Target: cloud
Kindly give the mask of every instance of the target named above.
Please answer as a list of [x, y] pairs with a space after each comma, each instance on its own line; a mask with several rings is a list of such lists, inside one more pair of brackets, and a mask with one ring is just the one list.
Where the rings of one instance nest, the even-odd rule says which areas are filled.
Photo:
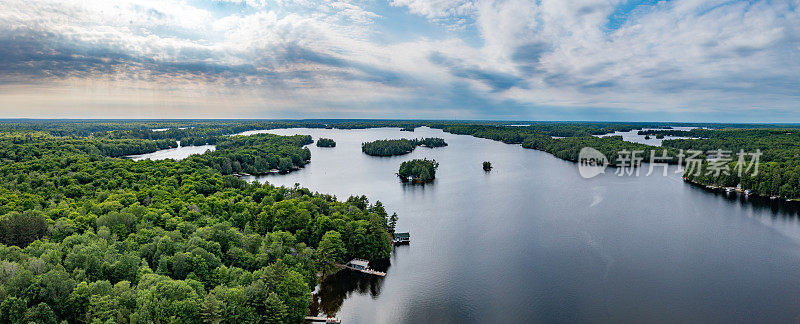
[[[410, 112], [442, 117], [460, 110], [474, 116], [553, 117], [562, 108], [564, 119], [581, 119], [571, 114], [597, 115], [596, 110], [651, 115], [655, 113], [729, 112], [744, 117], [747, 111], [766, 111], [788, 117], [800, 109], [800, 2], [793, 0], [762, 1], [482, 0], [394, 0], [387, 4], [360, 1], [262, 0], [161, 1], [149, 0], [91, 1], [6, 0], [0, 3], [0, 113], [18, 112], [34, 89], [47, 89], [47, 94], [80, 102], [82, 89], [89, 93], [125, 93], [94, 102], [110, 103], [109, 116], [147, 105], [167, 105], [181, 111], [199, 102], [188, 97], [209, 95], [216, 103], [228, 98], [237, 105], [224, 105], [227, 114], [266, 117], [271, 113], [320, 114], [327, 116], [352, 115], [359, 111], [374, 117], [392, 117], [402, 106]], [[143, 91], [150, 93], [150, 101], [125, 102]], [[416, 18], [434, 22], [429, 25], [403, 26]], [[46, 113], [49, 100], [36, 103], [36, 113]], [[213, 116], [213, 105], [203, 104], [198, 107]], [[405, 27], [415, 27], [413, 35]]]
[[416, 14], [424, 16], [433, 19], [440, 18], [459, 17], [470, 16], [474, 14], [476, 9], [475, 2], [468, 0], [391, 0], [391, 6], [407, 7], [410, 12]]

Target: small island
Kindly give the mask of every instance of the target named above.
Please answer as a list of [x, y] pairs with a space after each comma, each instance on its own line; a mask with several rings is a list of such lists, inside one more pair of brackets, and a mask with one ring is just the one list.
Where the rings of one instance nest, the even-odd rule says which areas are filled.
[[412, 126], [407, 126], [400, 129], [402, 131], [414, 132], [415, 130], [416, 129]]
[[491, 171], [492, 167], [491, 162], [488, 161], [484, 161], [482, 165], [484, 171]]
[[332, 139], [324, 138], [319, 138], [316, 143], [316, 146], [319, 147], [334, 147], [336, 146], [336, 142]]
[[435, 172], [439, 165], [435, 160], [421, 159], [413, 159], [415, 160], [405, 161], [401, 163], [399, 170], [397, 174], [403, 182], [411, 181], [413, 183], [424, 183], [433, 181], [435, 178]]
[[423, 146], [431, 148], [447, 146], [448, 144], [441, 138], [421, 138], [423, 139], [410, 139], [378, 140], [371, 142], [362, 143], [362, 152], [368, 155], [375, 156], [389, 156], [406, 154], [411, 152], [418, 146]]

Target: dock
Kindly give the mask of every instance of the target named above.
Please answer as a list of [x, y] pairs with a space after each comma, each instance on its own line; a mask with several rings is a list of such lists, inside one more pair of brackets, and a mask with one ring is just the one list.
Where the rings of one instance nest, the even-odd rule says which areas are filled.
[[361, 272], [363, 273], [385, 277], [387, 273], [374, 270], [369, 268], [369, 261], [357, 258], [350, 261], [343, 266], [352, 270]]
[[407, 232], [397, 232], [399, 233], [394, 233], [393, 236], [392, 241], [393, 245], [397, 245], [408, 244], [410, 243], [410, 234]]
[[317, 317], [312, 316], [308, 316], [304, 318], [306, 322], [319, 322], [329, 324], [336, 324], [341, 323], [341, 320], [338, 318]]

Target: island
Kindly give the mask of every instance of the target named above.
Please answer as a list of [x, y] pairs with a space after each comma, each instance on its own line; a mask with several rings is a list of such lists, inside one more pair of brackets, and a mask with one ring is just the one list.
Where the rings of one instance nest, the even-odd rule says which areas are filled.
[[488, 161], [484, 161], [482, 165], [484, 171], [491, 171], [492, 167], [491, 162]]
[[418, 146], [423, 146], [431, 148], [447, 146], [448, 144], [441, 138], [422, 138], [420, 139], [392, 139], [378, 140], [371, 142], [362, 143], [362, 152], [368, 155], [375, 156], [386, 156], [401, 155], [410, 153]]
[[404, 183], [410, 181], [413, 183], [425, 183], [433, 181], [435, 178], [435, 172], [439, 165], [435, 160], [430, 160], [426, 159], [415, 159], [402, 162], [400, 166], [397, 174]]
[[336, 142], [332, 139], [326, 138], [319, 138], [316, 143], [316, 146], [319, 147], [334, 147], [336, 146]]

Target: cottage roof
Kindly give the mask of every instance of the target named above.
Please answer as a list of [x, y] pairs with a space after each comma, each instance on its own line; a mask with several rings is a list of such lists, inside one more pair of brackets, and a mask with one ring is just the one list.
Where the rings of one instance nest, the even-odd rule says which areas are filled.
[[360, 259], [354, 259], [350, 261], [349, 264], [361, 266], [366, 267], [368, 267], [368, 261]]

